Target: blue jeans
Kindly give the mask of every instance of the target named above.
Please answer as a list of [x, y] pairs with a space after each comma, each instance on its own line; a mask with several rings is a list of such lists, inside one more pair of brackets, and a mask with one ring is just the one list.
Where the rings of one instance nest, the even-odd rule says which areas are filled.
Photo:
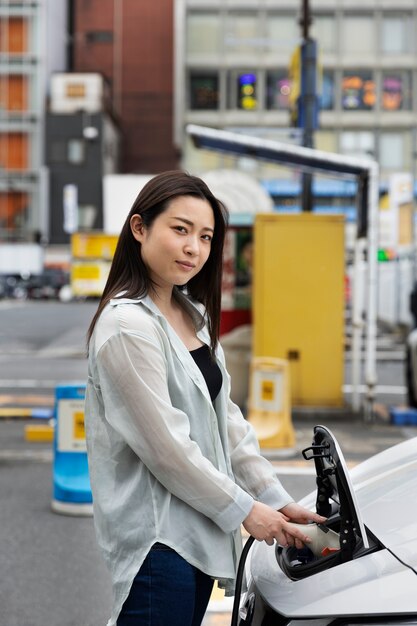
[[157, 543], [152, 547], [134, 580], [128, 597], [123, 606], [117, 621], [117, 626], [200, 626], [204, 616], [210, 597], [214, 581], [210, 577], [191, 565], [172, 549], [163, 544]]

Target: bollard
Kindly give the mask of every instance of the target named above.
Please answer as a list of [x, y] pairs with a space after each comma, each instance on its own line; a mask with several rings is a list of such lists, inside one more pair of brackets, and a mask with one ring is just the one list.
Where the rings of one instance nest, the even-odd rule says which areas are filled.
[[260, 448], [283, 453], [290, 455], [294, 453], [295, 435], [291, 419], [289, 376], [289, 368], [287, 360], [268, 357], [256, 357], [252, 359], [251, 368], [248, 420], [254, 428], [259, 442]]
[[54, 443], [53, 478], [53, 495], [51, 506], [54, 512], [67, 515], [88, 516], [92, 515], [92, 497], [89, 476], [84, 425], [84, 402], [86, 385], [82, 382], [57, 385], [55, 392], [55, 417], [56, 421]]

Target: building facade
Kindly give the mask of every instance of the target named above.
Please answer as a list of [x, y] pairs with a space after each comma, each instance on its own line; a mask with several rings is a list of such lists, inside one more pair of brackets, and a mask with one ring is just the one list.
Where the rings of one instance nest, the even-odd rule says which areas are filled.
[[98, 74], [55, 73], [51, 78], [49, 105], [46, 118], [46, 149], [45, 154], [49, 175], [49, 241], [54, 244], [67, 244], [73, 232], [87, 230], [103, 230], [103, 176], [119, 171], [120, 137], [118, 128], [111, 114], [111, 108], [107, 86], [103, 77]]
[[43, 165], [44, 153], [44, 117], [48, 72], [61, 68], [65, 61], [66, 31], [66, 0], [53, 0], [49, 2], [42, 0], [1, 0], [0, 5], [0, 241], [43, 241], [48, 239], [48, 221], [47, 172]]
[[[175, 135], [177, 144], [183, 148], [183, 164], [185, 168], [202, 170], [230, 165], [232, 160], [223, 156], [195, 150], [187, 139], [183, 128], [189, 123], [238, 130], [268, 138], [300, 142], [300, 135], [291, 130], [289, 113], [291, 93], [289, 70], [291, 56], [301, 40], [300, 18], [301, 0], [183, 0], [175, 1]], [[417, 0], [310, 0], [310, 9], [312, 13], [311, 35], [317, 40], [320, 50], [321, 106], [319, 127], [315, 133], [315, 146], [320, 149], [354, 155], [371, 155], [379, 161], [383, 181], [394, 171], [409, 171], [414, 168], [417, 96]], [[290, 177], [287, 171], [266, 165], [252, 164], [253, 172], [262, 178]]]
[[172, 0], [159, 0], [155, 2], [144, 0], [72, 0], [73, 43], [72, 70], [80, 72], [100, 72], [108, 81], [111, 86], [113, 109], [119, 120], [122, 135], [121, 158], [121, 172], [154, 173], [179, 166], [179, 156], [173, 140], [173, 9]]

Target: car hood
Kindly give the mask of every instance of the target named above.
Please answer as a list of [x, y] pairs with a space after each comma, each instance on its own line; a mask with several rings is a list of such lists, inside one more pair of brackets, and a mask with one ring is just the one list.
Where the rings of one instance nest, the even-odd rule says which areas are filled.
[[356, 496], [357, 504], [365, 525], [380, 541], [387, 548], [399, 559], [417, 572], [417, 436], [378, 454], [354, 468], [350, 473]]

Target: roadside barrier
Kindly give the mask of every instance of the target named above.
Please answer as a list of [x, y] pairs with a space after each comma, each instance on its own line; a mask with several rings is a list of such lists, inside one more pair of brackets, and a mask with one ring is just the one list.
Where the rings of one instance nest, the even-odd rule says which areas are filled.
[[259, 442], [260, 448], [268, 451], [272, 449], [281, 454], [292, 455], [295, 451], [295, 434], [291, 418], [291, 409], [289, 375], [289, 365], [287, 360], [269, 357], [252, 357], [249, 401], [248, 420], [254, 428]]
[[56, 421], [54, 443], [53, 478], [53, 496], [51, 504], [52, 510], [57, 513], [69, 515], [86, 516], [92, 515], [92, 496], [89, 477], [84, 426], [84, 414], [85, 384], [70, 383], [58, 385], [55, 391], [55, 415]]

